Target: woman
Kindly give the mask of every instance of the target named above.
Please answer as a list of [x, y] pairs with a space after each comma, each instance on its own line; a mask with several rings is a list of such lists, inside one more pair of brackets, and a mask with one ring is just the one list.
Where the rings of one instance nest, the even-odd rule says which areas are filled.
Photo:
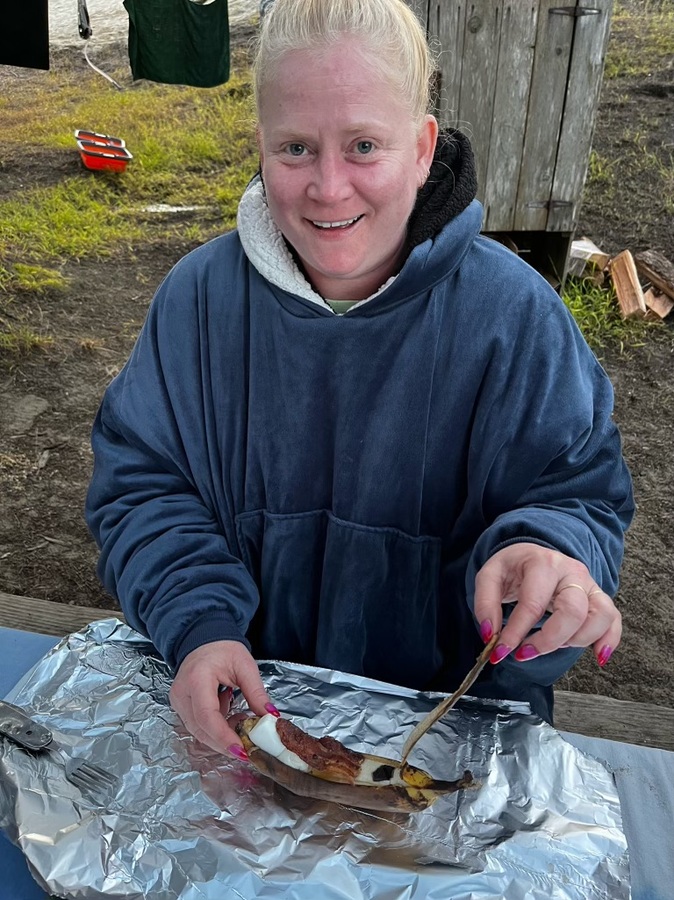
[[526, 700], [547, 720], [552, 716], [552, 684], [590, 646], [602, 666], [620, 641], [621, 618], [612, 601], [633, 506], [630, 481], [611, 416], [612, 388], [555, 292], [518, 257], [482, 236], [471, 147], [460, 132], [441, 134], [428, 109], [432, 64], [422, 29], [402, 0], [277, 0], [263, 20], [255, 77], [261, 171], [242, 197], [237, 229], [183, 258], [161, 285], [131, 358], [107, 390], [94, 427], [95, 467], [87, 505], [88, 523], [101, 548], [100, 573], [134, 627], [146, 633], [176, 672], [170, 700], [192, 734], [216, 749], [246, 756], [226, 719], [231, 687], [239, 687], [254, 712], [274, 711], [253, 659], [277, 658], [339, 669], [421, 689], [454, 689], [491, 633], [502, 632], [490, 665], [472, 694]]

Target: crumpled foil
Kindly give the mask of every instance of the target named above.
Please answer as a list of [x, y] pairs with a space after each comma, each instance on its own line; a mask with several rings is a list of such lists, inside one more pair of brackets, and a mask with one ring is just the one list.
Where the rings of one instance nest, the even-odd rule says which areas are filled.
[[[614, 780], [602, 764], [577, 750], [522, 704], [465, 698], [415, 746], [411, 760], [438, 778], [455, 779], [469, 768], [482, 786], [441, 798], [429, 809], [415, 814], [370, 812], [292, 795], [245, 763], [213, 753], [187, 734], [167, 701], [172, 676], [146, 639], [116, 619], [105, 619], [63, 640], [24, 677], [8, 697], [52, 730], [60, 745], [119, 776], [119, 787], [107, 797], [83, 793], [65, 778], [63, 759], [50, 751], [33, 755], [0, 738], [0, 825], [21, 849], [36, 880], [50, 893], [73, 900], [150, 898], [154, 900], [209, 900], [289, 897], [295, 900], [460, 900], [622, 900], [630, 897], [627, 847]], [[406, 736], [443, 695], [427, 694], [329, 670], [265, 660], [259, 664], [264, 684], [283, 714], [318, 737], [328, 733], [356, 749], [399, 759]]]

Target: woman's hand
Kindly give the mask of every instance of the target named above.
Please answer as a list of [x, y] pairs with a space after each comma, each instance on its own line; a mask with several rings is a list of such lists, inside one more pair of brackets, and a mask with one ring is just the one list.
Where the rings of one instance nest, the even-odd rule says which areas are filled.
[[218, 752], [228, 752], [241, 759], [247, 758], [238, 736], [226, 720], [231, 702], [232, 688], [239, 688], [251, 709], [259, 716], [267, 713], [278, 714], [264, 688], [256, 662], [241, 642], [224, 640], [202, 645], [187, 655], [179, 668], [170, 691], [171, 704], [190, 733], [200, 741]]
[[[488, 560], [476, 576], [475, 599], [475, 615], [485, 642], [502, 627], [501, 635], [490, 661], [497, 664], [515, 649], [514, 658], [522, 662], [565, 647], [592, 647], [599, 666], [604, 666], [620, 641], [622, 629], [621, 616], [610, 597], [597, 585], [584, 564], [561, 553], [534, 544], [521, 542], [505, 547]], [[505, 602], [515, 604], [506, 625], [502, 626], [502, 606]], [[540, 630], [530, 633], [546, 612], [551, 613]]]

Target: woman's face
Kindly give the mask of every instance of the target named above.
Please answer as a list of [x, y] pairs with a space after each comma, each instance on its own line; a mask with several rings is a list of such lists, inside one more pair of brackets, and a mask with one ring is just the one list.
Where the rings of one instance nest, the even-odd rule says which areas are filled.
[[269, 209], [278, 227], [300, 257], [309, 280], [320, 295], [329, 299], [363, 299], [373, 293], [398, 269], [409, 217], [419, 188], [431, 163], [437, 135], [436, 119], [428, 115], [419, 129], [389, 83], [365, 60], [354, 39], [345, 38], [332, 48], [320, 52], [304, 50], [288, 52], [279, 60], [262, 94], [259, 113], [258, 141]]

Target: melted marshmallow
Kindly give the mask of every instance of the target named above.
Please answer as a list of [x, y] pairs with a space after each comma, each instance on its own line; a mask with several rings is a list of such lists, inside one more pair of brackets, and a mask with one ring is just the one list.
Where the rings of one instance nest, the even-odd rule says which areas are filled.
[[259, 720], [249, 733], [250, 738], [256, 746], [290, 767], [305, 772], [311, 768], [295, 753], [285, 748], [276, 730], [276, 717], [268, 713]]

